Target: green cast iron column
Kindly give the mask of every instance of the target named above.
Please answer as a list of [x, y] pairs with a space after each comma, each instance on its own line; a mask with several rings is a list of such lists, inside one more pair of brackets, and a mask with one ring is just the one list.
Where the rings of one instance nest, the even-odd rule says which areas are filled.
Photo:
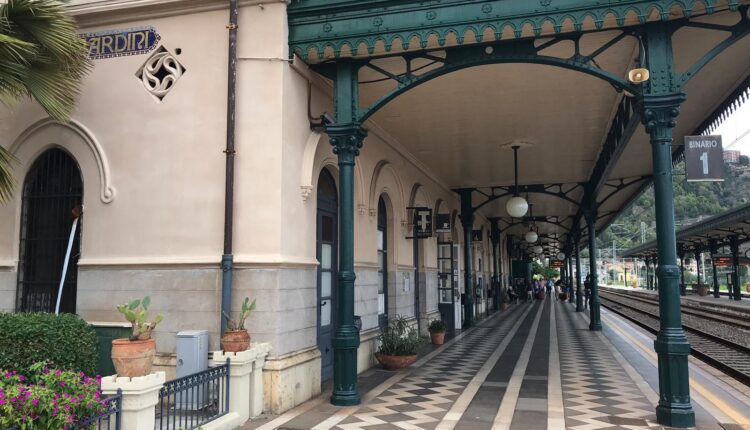
[[713, 288], [713, 294], [714, 298], [720, 298], [720, 286], [718, 278], [718, 274], [714, 259], [714, 257], [718, 250], [716, 240], [711, 239], [709, 246], [710, 255], [712, 266]]
[[360, 344], [359, 332], [354, 324], [354, 289], [356, 276], [354, 270], [354, 170], [356, 157], [361, 149], [366, 132], [356, 120], [357, 92], [357, 66], [353, 63], [344, 61], [337, 64], [335, 86], [336, 119], [338, 123], [326, 127], [329, 140], [338, 159], [339, 175], [339, 267], [338, 273], [336, 327], [332, 343], [334, 351], [333, 388], [331, 403], [337, 406], [351, 406], [360, 404], [360, 397], [357, 387], [357, 351]]
[[730, 298], [737, 301], [741, 300], [741, 290], [740, 286], [739, 265], [739, 241], [737, 236], [730, 236], [730, 248], [732, 256], [732, 291], [729, 292]]
[[584, 312], [583, 300], [582, 285], [581, 272], [580, 249], [580, 236], [576, 235], [575, 239], [575, 250], [576, 258], [575, 256], [576, 264], [576, 312]]
[[588, 230], [590, 271], [591, 290], [589, 302], [590, 308], [590, 323], [589, 328], [593, 331], [602, 331], [600, 312], [600, 303], [598, 291], [598, 279], [596, 259], [596, 227], [597, 211], [594, 206], [585, 211], [585, 216]]
[[676, 264], [677, 245], [675, 232], [672, 169], [672, 154], [673, 132], [680, 107], [687, 96], [681, 92], [680, 80], [676, 74], [672, 49], [672, 35], [675, 28], [665, 22], [656, 22], [643, 27], [642, 39], [645, 50], [646, 67], [651, 71], [651, 78], [646, 84], [638, 103], [645, 129], [649, 135], [652, 148], [653, 176], [658, 263], [656, 271], [658, 281], [660, 320], [660, 330], [655, 341], [655, 350], [658, 355], [660, 401], [656, 409], [657, 421], [664, 426], [679, 427], [691, 427], [695, 425], [695, 416], [690, 399], [688, 359], [690, 347], [682, 328], [679, 282], [679, 269]]
[[473, 189], [460, 189], [461, 209], [460, 217], [462, 224], [464, 236], [464, 283], [465, 287], [464, 302], [464, 316], [463, 329], [470, 328], [473, 324], [474, 299], [473, 301], [474, 289], [472, 275], [473, 270], [471, 245], [474, 216], [474, 210], [472, 204], [472, 197]]
[[692, 427], [696, 423], [690, 400], [688, 365], [687, 357], [690, 352], [690, 347], [682, 329], [680, 305], [680, 269], [676, 264], [676, 246], [672, 175], [672, 130], [676, 124], [675, 120], [679, 113], [679, 105], [685, 99], [682, 93], [656, 96], [644, 95], [644, 122], [652, 143], [653, 169], [658, 257], [657, 273], [659, 289], [660, 329], [655, 342], [655, 349], [658, 354], [659, 370], [660, 402], [656, 409], [658, 423], [674, 427]]

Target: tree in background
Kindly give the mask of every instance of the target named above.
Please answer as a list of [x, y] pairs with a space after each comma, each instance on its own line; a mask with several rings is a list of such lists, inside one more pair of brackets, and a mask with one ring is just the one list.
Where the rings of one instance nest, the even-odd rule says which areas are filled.
[[[29, 98], [36, 100], [52, 118], [62, 122], [67, 122], [78, 98], [82, 79], [91, 68], [91, 64], [87, 57], [86, 42], [78, 36], [76, 23], [66, 10], [63, 2], [52, 0], [8, 0], [0, 6], [0, 102], [9, 107], [20, 101]], [[10, 199], [15, 182], [10, 168], [14, 157], [5, 149], [0, 147], [0, 203]]]

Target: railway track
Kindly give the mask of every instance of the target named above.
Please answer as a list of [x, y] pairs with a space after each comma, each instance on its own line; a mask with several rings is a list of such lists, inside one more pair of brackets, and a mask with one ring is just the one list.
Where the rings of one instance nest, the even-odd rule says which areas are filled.
[[[692, 355], [731, 376], [750, 387], [750, 347], [712, 333], [708, 333], [705, 329], [686, 324], [683, 320], [683, 328], [691, 347]], [[624, 298], [620, 295], [602, 291], [600, 295], [601, 305], [652, 333], [658, 333], [659, 323], [658, 304], [646, 299], [638, 300], [630, 296]], [[732, 326], [725, 322], [721, 323], [727, 325], [727, 330], [736, 330], [737, 321], [732, 321]], [[627, 303], [627, 299], [637, 303]], [[706, 318], [715, 322], [718, 320]], [[703, 318], [702, 315], [695, 318]]]
[[[737, 312], [731, 313], [722, 312], [717, 306], [706, 307], [704, 306], [697, 306], [682, 302], [681, 311], [682, 315], [690, 315], [709, 320], [731, 325], [733, 328], [741, 328], [750, 331], [750, 314], [744, 315]], [[653, 305], [658, 307], [658, 300], [655, 296], [653, 299], [638, 295], [634, 295], [622, 292], [609, 290], [605, 291], [600, 290], [600, 294], [614, 295], [636, 301]]]

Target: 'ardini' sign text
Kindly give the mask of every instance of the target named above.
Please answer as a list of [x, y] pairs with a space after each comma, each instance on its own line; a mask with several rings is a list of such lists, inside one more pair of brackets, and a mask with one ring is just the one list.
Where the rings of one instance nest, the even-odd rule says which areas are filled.
[[150, 52], [156, 47], [161, 37], [152, 26], [143, 27], [120, 30], [109, 30], [100, 32], [79, 34], [81, 38], [85, 39], [88, 45], [90, 59], [99, 59], [123, 56], [143, 54]]

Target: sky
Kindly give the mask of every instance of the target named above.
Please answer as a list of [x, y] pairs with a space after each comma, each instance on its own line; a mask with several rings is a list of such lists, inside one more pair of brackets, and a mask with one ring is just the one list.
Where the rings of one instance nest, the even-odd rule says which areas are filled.
[[750, 102], [746, 102], [733, 114], [717, 128], [715, 134], [722, 134], [723, 149], [728, 150], [738, 150], [745, 155], [750, 155]]

